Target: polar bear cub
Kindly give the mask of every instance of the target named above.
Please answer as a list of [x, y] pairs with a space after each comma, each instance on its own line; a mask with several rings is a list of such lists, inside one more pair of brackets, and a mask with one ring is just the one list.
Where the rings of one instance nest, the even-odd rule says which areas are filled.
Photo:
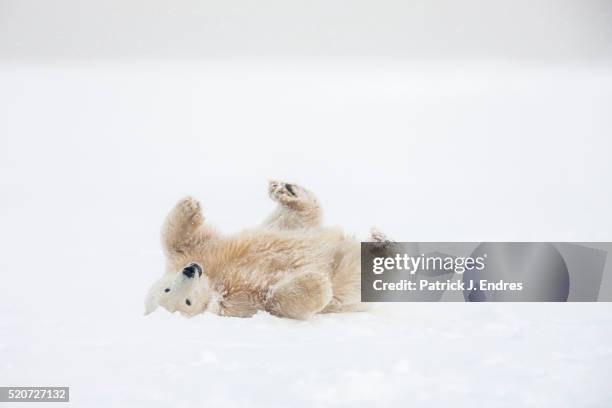
[[207, 311], [225, 316], [249, 317], [261, 310], [279, 316], [305, 320], [317, 313], [354, 311], [362, 310], [364, 305], [360, 301], [360, 243], [338, 229], [321, 227], [321, 207], [314, 194], [302, 187], [279, 181], [270, 181], [269, 196], [279, 204], [261, 227], [244, 231], [235, 235], [223, 236], [204, 221], [199, 202], [190, 197], [180, 200], [169, 214], [162, 228], [161, 239], [167, 260], [165, 273], [150, 289], [145, 300], [145, 315], [161, 306], [171, 312], [177, 311], [188, 317]]

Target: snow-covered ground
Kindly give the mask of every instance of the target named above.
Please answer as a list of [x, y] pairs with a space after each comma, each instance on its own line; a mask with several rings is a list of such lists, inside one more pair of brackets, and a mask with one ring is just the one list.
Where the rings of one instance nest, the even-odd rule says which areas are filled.
[[308, 322], [286, 320], [260, 314], [249, 320], [205, 315], [187, 319], [161, 311], [142, 317], [144, 293], [164, 267], [157, 234], [164, 215], [180, 197], [191, 193], [203, 201], [206, 218], [228, 233], [259, 223], [273, 206], [265, 194], [267, 178], [283, 178], [301, 183], [319, 194], [329, 221], [363, 237], [373, 224], [402, 241], [499, 240], [612, 241], [612, 161], [612, 72], [609, 66], [450, 64], [437, 65], [366, 63], [309, 64], [220, 62], [213, 64], [51, 64], [5, 64], [0, 67], [0, 289], [0, 385], [70, 385], [72, 407], [194, 407], [383, 406], [608, 407], [612, 401], [612, 306], [608, 304], [382, 304], [363, 314], [319, 316]]

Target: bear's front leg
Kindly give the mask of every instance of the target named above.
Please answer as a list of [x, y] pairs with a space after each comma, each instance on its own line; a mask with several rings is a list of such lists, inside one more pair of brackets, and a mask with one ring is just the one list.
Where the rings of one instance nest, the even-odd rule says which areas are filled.
[[269, 292], [266, 303], [266, 310], [275, 315], [304, 320], [321, 311], [329, 304], [332, 299], [332, 287], [330, 279], [326, 274], [315, 272], [305, 272], [300, 274], [292, 276], [274, 285]]
[[213, 232], [203, 228], [204, 217], [202, 216], [200, 204], [197, 200], [191, 197], [186, 197], [178, 202], [168, 215], [162, 228], [161, 234], [161, 238], [163, 249], [169, 257], [179, 256], [186, 253], [195, 245], [199, 244], [213, 234]]
[[319, 202], [313, 193], [298, 185], [275, 180], [269, 182], [269, 195], [272, 200], [278, 203], [278, 207], [275, 210], [264, 222], [264, 227], [282, 229], [298, 229], [318, 227], [321, 226], [322, 218], [322, 211]]

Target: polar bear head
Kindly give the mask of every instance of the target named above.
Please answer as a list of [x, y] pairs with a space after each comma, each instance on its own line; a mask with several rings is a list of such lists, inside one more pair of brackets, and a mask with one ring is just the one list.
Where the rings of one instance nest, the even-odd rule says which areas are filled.
[[208, 279], [204, 273], [203, 267], [197, 263], [190, 263], [179, 271], [170, 271], [152, 285], [147, 294], [145, 301], [145, 315], [151, 314], [159, 305], [172, 313], [177, 311], [187, 317], [191, 317], [213, 307], [215, 302], [215, 297], [213, 292], [210, 288], [210, 284]]

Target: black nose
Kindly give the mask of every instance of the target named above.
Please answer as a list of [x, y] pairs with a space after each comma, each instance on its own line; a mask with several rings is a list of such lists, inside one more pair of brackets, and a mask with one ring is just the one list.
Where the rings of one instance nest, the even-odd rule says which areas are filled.
[[285, 186], [288, 192], [295, 197], [296, 197], [296, 193], [295, 193], [293, 185], [289, 184], [285, 184]]
[[197, 271], [199, 277], [202, 275], [202, 269], [198, 264], [194, 263], [193, 263], [183, 269], [182, 273], [189, 278], [193, 278], [195, 275]]

